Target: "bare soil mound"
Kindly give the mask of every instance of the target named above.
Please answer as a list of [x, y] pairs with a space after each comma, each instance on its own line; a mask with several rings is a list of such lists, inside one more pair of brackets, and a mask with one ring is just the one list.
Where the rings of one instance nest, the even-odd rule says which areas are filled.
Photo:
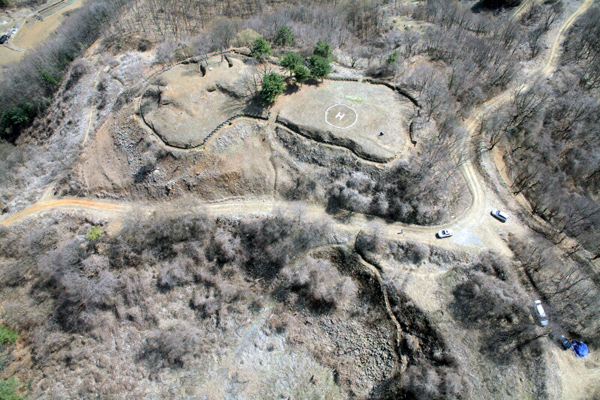
[[[172, 199], [191, 192], [196, 199], [215, 200], [237, 196], [259, 196], [272, 195], [276, 177], [271, 158], [270, 142], [265, 140], [267, 134], [264, 128], [252, 121], [239, 120], [234, 125], [224, 127], [218, 136], [206, 144], [206, 151], [164, 149], [157, 139], [144, 130], [142, 122], [124, 123], [117, 121], [113, 125], [99, 131], [94, 141], [84, 153], [80, 164], [73, 176], [58, 185], [60, 195], [75, 195], [92, 194], [101, 198], [116, 198], [131, 197], [135, 198]], [[252, 158], [246, 155], [252, 151]]]

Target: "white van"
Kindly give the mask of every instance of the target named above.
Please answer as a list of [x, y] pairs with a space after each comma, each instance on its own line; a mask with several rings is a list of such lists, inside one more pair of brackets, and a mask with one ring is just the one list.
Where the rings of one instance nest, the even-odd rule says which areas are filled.
[[502, 222], [506, 222], [508, 219], [508, 215], [503, 212], [499, 210], [493, 210], [491, 213], [492, 217], [493, 216]]
[[544, 309], [543, 308], [540, 300], [536, 300], [535, 302], [535, 306], [538, 316], [540, 324], [544, 327], [548, 325], [548, 319]]

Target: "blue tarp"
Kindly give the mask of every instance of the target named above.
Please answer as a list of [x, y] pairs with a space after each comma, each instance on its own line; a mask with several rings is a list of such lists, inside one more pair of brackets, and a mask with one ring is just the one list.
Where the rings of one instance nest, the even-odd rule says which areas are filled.
[[572, 347], [575, 353], [576, 357], [582, 358], [586, 357], [589, 353], [589, 351], [588, 346], [584, 343], [579, 341], [573, 340], [572, 343], [573, 347]]

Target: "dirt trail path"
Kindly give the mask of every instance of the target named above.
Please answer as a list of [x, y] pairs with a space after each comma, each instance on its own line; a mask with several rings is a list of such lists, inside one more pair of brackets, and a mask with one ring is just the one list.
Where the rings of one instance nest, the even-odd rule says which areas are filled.
[[594, 0], [585, 0], [583, 4], [565, 21], [553, 43], [547, 63], [545, 67], [541, 69], [540, 74], [544, 77], [549, 77], [555, 70], [557, 66], [561, 49], [561, 44], [567, 31], [577, 19], [580, 16], [591, 6]]
[[62, 198], [64, 199], [42, 201], [23, 211], [0, 221], [0, 226], [9, 226], [22, 220], [39, 215], [45, 212], [54, 210], [69, 211], [84, 211], [96, 216], [108, 218], [119, 226], [123, 219], [135, 212], [148, 215], [155, 212], [180, 214], [186, 212], [199, 212], [215, 217], [219, 216], [240, 217], [271, 215], [277, 211], [281, 211], [293, 214], [298, 213], [310, 220], [317, 220], [328, 223], [337, 230], [353, 237], [361, 230], [369, 229], [375, 222], [387, 239], [396, 240], [400, 238], [413, 240], [449, 249], [461, 249], [465, 251], [477, 250], [477, 248], [469, 245], [463, 245], [450, 241], [438, 241], [434, 235], [442, 226], [421, 226], [398, 223], [387, 223], [379, 219], [360, 214], [344, 213], [336, 217], [327, 214], [322, 206], [313, 204], [301, 204], [275, 200], [271, 198], [237, 199], [223, 201], [212, 203], [200, 203], [194, 206], [186, 206], [185, 210], [176, 206], [165, 203], [148, 205], [148, 204], [122, 202], [118, 203], [101, 200], [91, 200], [75, 198]]
[[[594, 0], [585, 0], [583, 4], [564, 22], [554, 40], [545, 65], [540, 70], [533, 74], [531, 78], [540, 77], [548, 77], [556, 70], [561, 50], [561, 44], [567, 31], [573, 24], [592, 4]], [[477, 129], [483, 118], [491, 114], [511, 99], [515, 90], [510, 89], [489, 100], [478, 108], [464, 123], [471, 139], [476, 135]], [[478, 182], [477, 175], [473, 168], [472, 164], [468, 163], [463, 169], [466, 180], [474, 197], [482, 195], [481, 186]], [[521, 85], [516, 91], [523, 91], [529, 89], [536, 81], [530, 79], [531, 83]], [[475, 208], [482, 203], [474, 199], [474, 203], [466, 217], [467, 218], [471, 217]], [[533, 1], [525, 2], [520, 6], [518, 12], [522, 13]], [[515, 11], [514, 18], [519, 14]]]
[[528, 11], [537, 3], [541, 2], [541, 0], [524, 0], [514, 11], [512, 17], [516, 20], [520, 18], [524, 13]]
[[[90, 106], [88, 112], [88, 122], [87, 126], [82, 143], [82, 147], [86, 144], [91, 130], [94, 122], [94, 115], [97, 110], [95, 106]], [[96, 73], [92, 87], [95, 88], [98, 86], [100, 73], [107, 72], [107, 68], [103, 69], [99, 69]], [[94, 46], [98, 42], [98, 40], [95, 44], [91, 46]]]
[[1, 221], [0, 222], [0, 226], [8, 226], [25, 218], [42, 213], [40, 212], [56, 209], [73, 209], [91, 211], [104, 211], [109, 212], [114, 215], [121, 214], [131, 208], [123, 204], [116, 204], [83, 199], [69, 198], [62, 199], [45, 201], [34, 204], [33, 206], [22, 211]]

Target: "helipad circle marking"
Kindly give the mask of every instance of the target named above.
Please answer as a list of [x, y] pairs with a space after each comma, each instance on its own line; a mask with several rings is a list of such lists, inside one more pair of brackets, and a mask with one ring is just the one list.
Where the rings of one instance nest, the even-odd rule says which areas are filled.
[[356, 111], [352, 108], [344, 104], [339, 103], [330, 107], [326, 110], [325, 117], [326, 122], [330, 125], [336, 128], [341, 129], [347, 129], [351, 127], [356, 123], [358, 119], [358, 115]]

